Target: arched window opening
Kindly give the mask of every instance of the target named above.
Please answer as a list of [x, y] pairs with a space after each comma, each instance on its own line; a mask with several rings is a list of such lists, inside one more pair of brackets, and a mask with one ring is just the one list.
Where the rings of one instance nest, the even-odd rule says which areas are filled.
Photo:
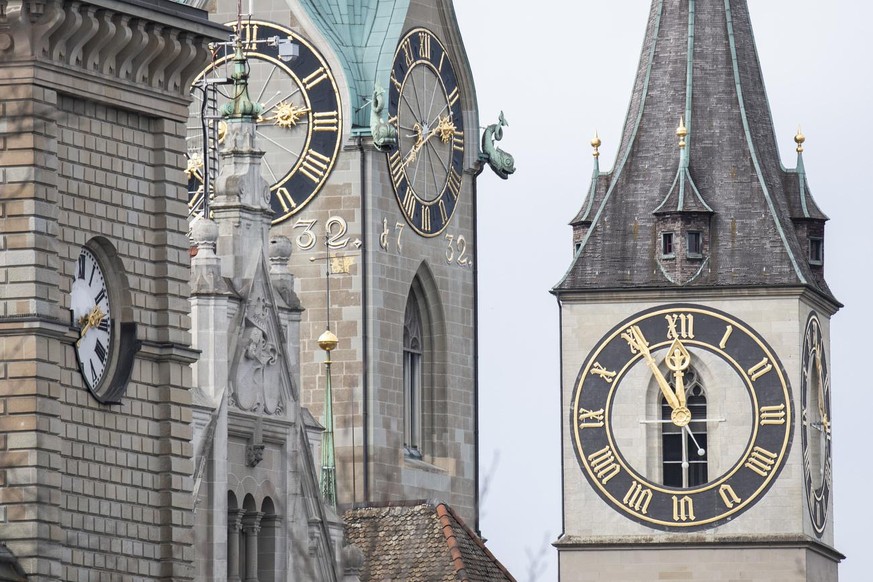
[[279, 521], [272, 499], [268, 497], [262, 503], [261, 512], [260, 531], [258, 537], [258, 582], [275, 582], [277, 578], [276, 572], [278, 563], [277, 554], [279, 527]]
[[407, 454], [416, 458], [422, 458], [422, 408], [423, 386], [423, 341], [421, 312], [417, 296], [413, 289], [408, 297], [405, 314], [403, 342], [403, 379], [404, 401], [404, 444]]
[[[694, 487], [708, 482], [708, 469], [707, 414], [707, 403], [705, 391], [694, 369], [689, 369], [684, 376], [686, 405], [691, 414], [691, 422], [685, 427], [676, 426], [672, 421], [673, 409], [664, 397], [661, 398], [663, 479], [663, 485], [670, 487]], [[671, 388], [675, 389], [675, 385], [671, 380]]]

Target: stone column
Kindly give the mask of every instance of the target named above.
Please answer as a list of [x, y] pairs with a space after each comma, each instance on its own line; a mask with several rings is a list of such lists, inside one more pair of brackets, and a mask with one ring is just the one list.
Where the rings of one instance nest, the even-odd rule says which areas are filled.
[[274, 514], [267, 514], [261, 519], [260, 526], [261, 530], [259, 534], [259, 545], [264, 547], [266, 551], [259, 557], [258, 564], [259, 582], [273, 582], [278, 579], [276, 571], [276, 548], [281, 518]]
[[242, 528], [245, 535], [246, 554], [245, 567], [245, 582], [259, 582], [258, 577], [258, 533], [260, 530], [260, 522], [265, 513], [249, 511], [244, 515]]
[[240, 571], [240, 558], [239, 554], [240, 544], [240, 535], [241, 523], [246, 512], [241, 509], [234, 509], [228, 511], [228, 535], [227, 546], [228, 582], [241, 582], [239, 575]]

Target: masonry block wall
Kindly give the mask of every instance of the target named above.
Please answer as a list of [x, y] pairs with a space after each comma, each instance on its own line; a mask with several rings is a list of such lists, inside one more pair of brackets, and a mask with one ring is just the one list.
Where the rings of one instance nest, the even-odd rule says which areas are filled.
[[[223, 35], [197, 11], [160, 0], [132, 3], [108, 0], [85, 2], [11, 0], [0, 16], [0, 249], [0, 506], [0, 536], [33, 581], [102, 579], [183, 580], [190, 578], [191, 536], [190, 363], [194, 355], [188, 347], [186, 207], [180, 169], [188, 83], [205, 58], [207, 42]], [[118, 254], [131, 293], [124, 315], [137, 324], [141, 347], [125, 397], [120, 405], [101, 405], [83, 384], [73, 346], [79, 334], [71, 322], [69, 299], [74, 264], [82, 245], [98, 237]]]

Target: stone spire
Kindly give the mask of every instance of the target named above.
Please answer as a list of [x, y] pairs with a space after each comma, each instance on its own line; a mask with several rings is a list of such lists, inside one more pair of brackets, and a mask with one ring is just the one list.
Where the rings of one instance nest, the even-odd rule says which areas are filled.
[[[821, 239], [826, 218], [814, 204], [802, 165], [796, 170], [783, 170], [752, 32], [747, 0], [706, 1], [686, 0], [653, 0], [631, 104], [613, 170], [595, 181], [577, 218], [572, 222], [577, 253], [573, 265], [554, 291], [614, 288], [636, 288], [806, 285], [834, 302], [824, 279], [821, 261], [810, 260], [810, 237]], [[672, 246], [662, 237], [672, 232]]]

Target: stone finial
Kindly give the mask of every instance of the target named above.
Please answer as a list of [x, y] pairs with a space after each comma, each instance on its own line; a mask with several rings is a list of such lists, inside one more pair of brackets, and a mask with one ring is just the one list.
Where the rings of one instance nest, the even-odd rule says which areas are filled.
[[676, 130], [676, 134], [679, 138], [679, 148], [683, 150], [686, 146], [686, 138], [688, 134], [688, 131], [684, 121], [684, 116], [681, 116], [679, 125]]
[[292, 252], [292, 243], [286, 236], [275, 236], [270, 238], [269, 254], [271, 269], [271, 273], [283, 273], [287, 272], [287, 268]]
[[594, 150], [593, 155], [594, 158], [599, 158], [600, 154], [599, 149], [602, 144], [602, 142], [597, 131], [595, 131], [595, 137], [590, 141], [591, 145]]
[[363, 567], [365, 558], [363, 553], [355, 544], [346, 544], [342, 550], [342, 558], [344, 569], [344, 574], [354, 576], [360, 573], [360, 572]]
[[214, 253], [216, 249], [216, 244], [219, 237], [219, 229], [217, 224], [209, 218], [200, 218], [194, 222], [191, 228], [191, 241], [197, 247], [198, 251], [208, 251]]
[[802, 154], [804, 150], [803, 144], [804, 144], [806, 140], [805, 136], [802, 132], [799, 126], [797, 132], [794, 138], [794, 140], [797, 145], [796, 150], [798, 154]]
[[248, 91], [248, 62], [243, 50], [242, 41], [238, 38], [235, 45], [234, 64], [234, 70], [232, 77], [234, 84], [233, 89], [234, 93], [233, 100], [223, 105], [220, 112], [227, 118], [252, 121], [260, 115], [263, 109], [261, 105], [252, 102]]

